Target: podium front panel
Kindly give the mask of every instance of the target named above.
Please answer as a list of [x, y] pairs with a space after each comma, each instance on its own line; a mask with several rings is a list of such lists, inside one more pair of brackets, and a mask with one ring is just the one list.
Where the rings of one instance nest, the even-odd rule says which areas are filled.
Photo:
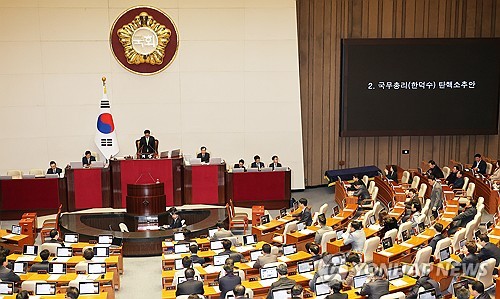
[[89, 168], [85, 169], [67, 169], [66, 173], [68, 188], [68, 210], [71, 211], [92, 208], [110, 207], [110, 172], [109, 168]]
[[185, 166], [184, 171], [184, 204], [225, 204], [225, 179], [224, 181], [225, 164], [221, 165], [203, 165]]

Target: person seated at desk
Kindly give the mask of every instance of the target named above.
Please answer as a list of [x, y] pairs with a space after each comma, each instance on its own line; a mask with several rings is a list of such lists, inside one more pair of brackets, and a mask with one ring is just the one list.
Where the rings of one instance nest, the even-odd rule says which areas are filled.
[[221, 240], [225, 238], [234, 237], [233, 233], [232, 232], [225, 229], [225, 226], [223, 222], [219, 221], [220, 222], [217, 222], [216, 226], [218, 230], [216, 231], [211, 239], [212, 240]]
[[446, 237], [443, 233], [444, 228], [442, 224], [440, 223], [436, 223], [433, 227], [436, 232], [435, 236], [434, 236], [428, 244], [432, 249], [432, 255], [436, 254], [435, 253], [436, 246], [438, 242]]
[[485, 161], [483, 160], [482, 159], [481, 154], [478, 153], [474, 155], [474, 161], [472, 166], [472, 170], [483, 175], [486, 175], [486, 171], [487, 165]]
[[236, 286], [235, 287], [233, 290], [234, 296], [235, 294], [235, 299], [247, 299], [249, 298], [245, 296], [246, 290], [246, 288], [242, 285], [241, 284]]
[[245, 161], [242, 159], [241, 158], [237, 164], [234, 164], [233, 168], [241, 168], [246, 169], [246, 167], [244, 165]]
[[350, 252], [347, 256], [345, 265], [347, 269], [348, 272], [344, 281], [344, 285], [351, 287], [353, 286], [353, 279], [357, 274], [367, 270], [367, 264], [361, 262], [360, 256], [356, 253], [354, 252]]
[[292, 287], [291, 294], [291, 299], [302, 299], [303, 297], [303, 288], [300, 284], [296, 284], [296, 285]]
[[278, 162], [279, 160], [278, 156], [274, 155], [273, 157], [272, 155], [272, 160], [273, 162], [269, 164], [269, 168], [270, 166], [273, 170], [277, 167], [282, 167], [282, 164]]
[[197, 158], [201, 159], [201, 162], [204, 163], [209, 163], [210, 159], [210, 154], [206, 151], [206, 147], [204, 146], [203, 145], [200, 149], [200, 153], [197, 154]]
[[82, 265], [85, 265], [92, 262], [93, 256], [94, 258], [94, 253], [92, 248], [86, 248], [83, 253], [84, 261], [80, 261], [75, 267], [85, 267]]
[[460, 166], [456, 165], [452, 167], [452, 169], [448, 176], [447, 178], [446, 176], [445, 183], [448, 185], [453, 186], [454, 183], [457, 177], [457, 173], [460, 169]]
[[230, 258], [231, 258], [235, 261], [233, 262], [241, 262], [244, 258], [242, 254], [231, 250], [232, 244], [231, 240], [225, 239], [221, 241], [223, 242], [222, 243], [224, 251], [223, 251], [217, 255], [223, 255], [228, 254]]
[[279, 289], [287, 287], [291, 288], [296, 285], [295, 281], [287, 277], [288, 272], [287, 265], [285, 264], [279, 264], [277, 267], [278, 276], [278, 280], [276, 282], [272, 283], [269, 289], [269, 291], [267, 295], [267, 299], [273, 299], [273, 290], [275, 289]]
[[92, 156], [90, 151], [88, 149], [85, 153], [84, 157], [82, 159], [82, 163], [83, 167], [90, 167], [91, 163], [96, 161], [96, 158], [93, 156]]
[[49, 240], [45, 241], [45, 243], [57, 243], [63, 245], [63, 242], [59, 241], [59, 231], [58, 233], [57, 229], [52, 229], [49, 234], [50, 238]]
[[412, 207], [412, 213], [409, 219], [410, 220], [412, 224], [412, 228], [415, 229], [418, 225], [418, 218], [420, 217], [422, 208], [420, 203], [414, 203]]
[[407, 197], [409, 198], [405, 203], [405, 214], [403, 217], [402, 221], [405, 222], [410, 219], [412, 212], [412, 206], [415, 204], [421, 204], [419, 197], [418, 199], [418, 194], [416, 189], [414, 188], [410, 188], [408, 191]]
[[396, 183], [398, 183], [398, 181], [397, 166], [395, 165], [391, 165], [389, 168], [389, 170], [385, 169], [384, 169], [387, 179], [394, 181]]
[[144, 132], [144, 136], [141, 137], [139, 141], [138, 150], [137, 154], [139, 155], [144, 154], [151, 154], [156, 157], [157, 155], [156, 142], [155, 137], [151, 136], [150, 132], [147, 128]]
[[311, 208], [307, 207], [308, 201], [306, 198], [300, 198], [298, 202], [299, 204], [300, 213], [295, 213], [290, 216], [294, 217], [299, 218], [299, 222], [302, 222], [306, 224], [306, 226], [311, 226], [312, 224]]
[[363, 229], [363, 224], [359, 221], [352, 221], [348, 226], [347, 230], [346, 231], [342, 236], [343, 236], [343, 245], [347, 245], [351, 244], [353, 252], [354, 251], [359, 252], [363, 252], [364, 244], [366, 240], [366, 235]]
[[471, 294], [474, 298], [475, 299], [490, 299], [489, 293], [485, 292], [484, 284], [480, 281], [473, 281], [470, 285], [469, 283], [470, 296]]
[[15, 282], [19, 282], [21, 278], [10, 269], [7, 268], [8, 262], [6, 256], [2, 255], [0, 255], [0, 280], [2, 281]]
[[333, 228], [332, 227], [327, 225], [327, 220], [325, 216], [326, 215], [319, 215], [318, 218], [318, 223], [320, 224], [320, 228], [316, 231], [315, 236], [314, 242], [317, 244], [321, 244], [321, 240], [323, 235], [327, 232], [329, 232], [333, 231]]
[[236, 286], [241, 284], [241, 277], [238, 277], [240, 276], [234, 274], [234, 267], [228, 265], [224, 265], [223, 268], [223, 272], [224, 270], [227, 274], [219, 278], [220, 299], [221, 298], [225, 298], [227, 292], [233, 290]]
[[197, 255], [198, 249], [199, 249], [197, 244], [191, 244], [189, 247], [189, 249], [191, 254], [190, 258], [191, 256], [192, 263], [196, 263], [202, 265], [205, 263], [205, 259], [200, 257]]
[[428, 266], [423, 266], [421, 272], [422, 270], [422, 274], [423, 275], [418, 278], [416, 283], [408, 294], [407, 293], [406, 299], [416, 299], [418, 298], [419, 288], [422, 288], [426, 290], [430, 290], [432, 289], [436, 290], [436, 298], [438, 299], [442, 297], [442, 296], [439, 283], [434, 280], [429, 276], [430, 272], [430, 267]]
[[254, 162], [251, 163], [251, 168], [256, 168], [260, 169], [265, 167], [264, 163], [260, 161], [260, 157], [259, 155], [255, 155], [254, 158]]
[[319, 245], [314, 243], [309, 242], [305, 244], [305, 248], [308, 253], [312, 255], [311, 260], [315, 262], [320, 260], [322, 257], [320, 253], [320, 247]]
[[29, 299], [29, 295], [28, 291], [24, 290], [20, 292], [16, 295], [15, 299], [16, 298], [17, 299]]
[[187, 295], [196, 294], [203, 295], [204, 291], [203, 282], [194, 279], [195, 274], [195, 270], [191, 268], [188, 268], [184, 270], [184, 276], [187, 280], [177, 285], [176, 292], [176, 296]]
[[459, 256], [462, 262], [453, 262], [454, 268], [462, 271], [463, 275], [473, 277], [475, 277], [477, 271], [479, 267], [479, 260], [476, 254], [477, 246], [474, 241], [467, 241], [464, 246], [461, 247]]
[[494, 258], [496, 262], [495, 267], [493, 274], [496, 275], [498, 274], [498, 269], [497, 269], [500, 264], [500, 248], [498, 247], [494, 244], [490, 242], [489, 237], [488, 235], [483, 233], [479, 235], [477, 243], [481, 246], [481, 249], [477, 255], [478, 258], [480, 262], [486, 261], [487, 260], [491, 258]]
[[271, 254], [271, 245], [265, 243], [262, 247], [262, 251], [263, 255], [258, 257], [253, 266], [254, 269], [258, 269], [265, 266], [266, 264], [273, 263], [278, 261], [277, 256], [273, 254]]
[[79, 296], [80, 292], [79, 292], [78, 288], [71, 286], [70, 285], [67, 289], [66, 294], [66, 298], [73, 299], [77, 299]]
[[342, 282], [336, 279], [333, 279], [329, 284], [330, 290], [330, 294], [326, 296], [326, 298], [324, 299], [346, 299], [348, 298], [348, 294], [346, 293], [341, 293], [341, 291], [343, 287]]
[[360, 204], [366, 199], [370, 199], [371, 197], [371, 196], [366, 187], [366, 186], [360, 181], [353, 183], [355, 188], [356, 189], [352, 195], [353, 196], [358, 197], [358, 204]]
[[390, 216], [386, 210], [384, 210], [379, 213], [379, 217], [378, 222], [381, 227], [379, 231], [379, 235], [383, 237], [387, 231], [389, 231], [393, 229], [398, 229], [399, 227], [396, 218], [392, 216]]
[[461, 170], [459, 170], [456, 174], [456, 178], [452, 186], [453, 189], [462, 189], [463, 185], [464, 187], [465, 181], [463, 177], [463, 174]]
[[469, 290], [467, 288], [463, 287], [462, 287], [456, 291], [455, 295], [456, 299], [470, 299], [471, 295]]
[[57, 165], [55, 161], [50, 161], [49, 166], [50, 164], [50, 168], [47, 170], [46, 174], [55, 174], [60, 175], [62, 173], [62, 169], [57, 167]]
[[384, 295], [389, 294], [389, 282], [386, 278], [385, 271], [381, 268], [376, 268], [371, 275], [367, 280], [363, 286], [359, 294], [363, 296], [367, 296], [367, 299], [378, 299]]
[[170, 213], [172, 219], [172, 223], [170, 224], [170, 228], [173, 229], [182, 228], [182, 220], [179, 215], [177, 209], [172, 209]]
[[444, 175], [442, 171], [439, 167], [434, 160], [429, 160], [428, 164], [429, 166], [429, 168], [425, 174], [427, 176], [433, 176], [437, 179], [444, 178]]
[[500, 181], [500, 164], [498, 160], [494, 163], [494, 165], [495, 169], [491, 176], [490, 175], [489, 180], [493, 183]]
[[32, 265], [29, 271], [30, 272], [46, 271], [47, 273], [49, 270], [49, 262], [48, 260], [50, 256], [50, 254], [49, 250], [45, 249], [39, 253], [39, 255], [42, 261], [40, 263], [36, 263]]
[[348, 191], [355, 191], [357, 190], [356, 187], [357, 184], [360, 183], [367, 188], [367, 187], [362, 179], [361, 179], [360, 175], [354, 175], [353, 178], [353, 182], [350, 186], [345, 189]]
[[332, 262], [333, 255], [327, 252], [323, 252], [321, 260], [318, 265], [318, 268], [313, 277], [309, 282], [309, 286], [311, 291], [315, 291], [315, 287], [318, 282], [322, 282], [331, 280], [333, 278], [340, 278], [339, 271], [339, 267]]
[[477, 200], [473, 198], [471, 198], [467, 203], [465, 210], [460, 213], [456, 216], [452, 218], [453, 222], [451, 224], [449, 229], [448, 230], [448, 235], [452, 235], [461, 228], [465, 228], [467, 224], [473, 220], [477, 213], [477, 209], [476, 208], [477, 204]]
[[203, 281], [199, 272], [199, 271], [193, 268], [193, 260], [188, 256], [184, 256], [181, 261], [183, 266], [183, 269], [177, 270], [175, 271], [172, 284], [173, 285], [175, 286], [179, 284], [178, 282], [179, 278], [185, 277], [185, 269], [189, 268], [194, 269], [195, 275], [195, 279], [199, 281]]

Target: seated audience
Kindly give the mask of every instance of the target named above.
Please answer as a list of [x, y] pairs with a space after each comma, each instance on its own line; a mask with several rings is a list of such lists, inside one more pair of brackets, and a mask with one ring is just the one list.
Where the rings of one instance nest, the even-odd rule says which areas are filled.
[[458, 170], [456, 174], [456, 178], [452, 186], [453, 189], [462, 189], [465, 183], [465, 181], [463, 177], [463, 174], [461, 170]]
[[325, 216], [326, 215], [319, 215], [318, 218], [318, 223], [320, 224], [320, 228], [316, 231], [315, 236], [314, 242], [317, 244], [321, 244], [321, 240], [323, 235], [327, 232], [330, 232], [334, 229], [326, 224], [327, 220]]
[[478, 153], [474, 155], [474, 161], [472, 166], [472, 170], [483, 175], [485, 175], [487, 166], [486, 162], [484, 161], [479, 153]]
[[459, 256], [461, 260], [461, 262], [454, 263], [455, 269], [457, 270], [461, 270], [462, 274], [467, 276], [474, 277], [476, 276], [476, 273], [479, 267], [479, 262], [478, 258], [476, 254], [477, 246], [474, 241], [467, 241], [463, 247], [461, 247]]
[[351, 252], [347, 255], [346, 259], [346, 263], [345, 265], [347, 268], [348, 273], [344, 281], [344, 285], [352, 287], [353, 285], [353, 279], [357, 274], [367, 270], [367, 266], [365, 263], [361, 263], [361, 261], [360, 257], [357, 253], [353, 252]]
[[494, 244], [490, 242], [489, 237], [487, 234], [480, 234], [477, 241], [481, 248], [478, 254], [477, 255], [479, 262], [482, 262], [487, 260], [491, 258], [494, 258], [496, 262], [495, 267], [493, 274], [496, 275], [498, 274], [498, 268], [500, 264], [500, 248]]
[[78, 288], [70, 286], [70, 287], [67, 288], [66, 294], [66, 298], [75, 299], [77, 299], [78, 298], [80, 293], [79, 292]]
[[366, 186], [358, 181], [354, 186], [356, 190], [354, 192], [352, 195], [353, 196], [358, 197], [358, 204], [362, 204], [363, 201], [367, 199], [371, 199], [371, 196], [366, 187]]
[[176, 296], [185, 295], [198, 294], [203, 295], [204, 291], [203, 282], [194, 279], [195, 275], [195, 271], [191, 268], [187, 268], [184, 275], [186, 279], [187, 280], [179, 284], [177, 284], [176, 291]]
[[29, 271], [30, 272], [46, 271], [47, 273], [49, 270], [49, 262], [48, 260], [50, 256], [50, 254], [49, 250], [45, 249], [39, 253], [39, 255], [42, 261], [40, 263], [36, 263], [32, 265]]
[[228, 265], [224, 265], [223, 269], [226, 273], [226, 275], [220, 278], [219, 279], [220, 298], [225, 298], [227, 292], [233, 290], [236, 286], [241, 284], [241, 277], [238, 277], [240, 276], [234, 274], [234, 268]]
[[409, 220], [412, 213], [412, 206], [417, 203], [420, 204], [422, 203], [418, 197], [418, 195], [417, 190], [414, 188], [409, 188], [407, 196], [408, 196], [408, 200], [405, 203], [405, 214], [403, 218], [403, 222], [405, 222]]
[[485, 293], [484, 285], [482, 282], [478, 281], [473, 281], [469, 286], [470, 291], [470, 295], [471, 295], [476, 299], [490, 299], [490, 297], [486, 291]]
[[50, 164], [50, 168], [47, 170], [46, 174], [55, 174], [60, 175], [62, 173], [62, 169], [57, 167], [57, 166], [55, 161], [50, 161], [49, 166]]
[[265, 265], [270, 263], [277, 262], [278, 260], [276, 255], [272, 254], [271, 253], [271, 245], [265, 243], [262, 247], [262, 251], [263, 255], [258, 257], [253, 266], [253, 268], [258, 269], [265, 266]]
[[292, 214], [292, 216], [298, 218], [300, 223], [301, 222], [306, 224], [306, 226], [311, 226], [312, 224], [311, 208], [307, 207], [308, 201], [306, 198], [300, 198], [298, 202], [299, 204], [299, 208], [300, 212]]
[[326, 296], [326, 299], [346, 299], [348, 298], [348, 294], [347, 293], [343, 293], [339, 292], [341, 291], [343, 287], [341, 282], [338, 280], [334, 279], [329, 283], [330, 289], [330, 294]]
[[235, 262], [241, 262], [239, 261], [243, 260], [243, 255], [240, 253], [231, 250], [232, 244], [231, 240], [225, 239], [221, 241], [223, 242], [222, 243], [224, 251], [223, 251], [217, 255], [223, 255], [228, 254], [234, 261]]
[[385, 210], [384, 210], [380, 212], [379, 217], [379, 224], [381, 227], [379, 234], [380, 236], [384, 236], [386, 232], [391, 230], [394, 229], [398, 229], [398, 223], [395, 217], [389, 215], [387, 211]]
[[288, 273], [287, 265], [285, 264], [279, 264], [277, 267], [278, 276], [278, 280], [276, 282], [272, 283], [269, 289], [269, 291], [267, 295], [267, 299], [273, 299], [273, 290], [276, 289], [284, 288], [289, 286], [291, 289], [296, 284], [295, 280], [293, 280], [287, 277]]
[[303, 297], [303, 288], [300, 284], [296, 284], [296, 285], [292, 287], [291, 294], [292, 298], [290, 299], [302, 299]]
[[436, 246], [438, 242], [439, 241], [445, 238], [444, 234], [443, 233], [444, 228], [442, 224], [440, 223], [436, 223], [433, 227], [436, 232], [436, 233], [434, 236], [428, 244], [432, 249], [432, 255], [436, 254], [435, 253]]
[[451, 224], [449, 229], [448, 230], [448, 235], [452, 235], [461, 228], [465, 228], [466, 224], [472, 221], [477, 213], [476, 204], [477, 206], [477, 200], [473, 198], [468, 201], [464, 211], [463, 211], [451, 219], [454, 221]]
[[311, 260], [313, 261], [317, 261], [321, 259], [320, 248], [321, 247], [317, 244], [313, 243], [306, 243], [306, 251], [310, 254], [312, 255]]
[[57, 243], [61, 244], [63, 243], [59, 241], [59, 233], [57, 229], [52, 229], [49, 234], [50, 238], [49, 240], [45, 241], [45, 243]]
[[367, 299], [378, 299], [384, 295], [389, 294], [389, 282], [386, 277], [384, 270], [381, 268], [376, 268], [371, 276], [367, 280], [363, 286], [359, 294], [363, 296], [367, 296]]
[[412, 207], [412, 213], [410, 217], [410, 220], [412, 224], [412, 228], [416, 228], [418, 224], [418, 219], [421, 215], [421, 212], [422, 208], [420, 203], [414, 203]]
[[427, 176], [431, 176], [431, 175], [437, 179], [445, 178], [444, 177], [444, 175], [441, 169], [437, 165], [434, 160], [429, 160], [428, 164], [429, 166], [429, 170], [427, 170], [426, 174]]
[[219, 221], [220, 222], [217, 222], [216, 226], [218, 230], [215, 232], [212, 238], [212, 240], [221, 240], [225, 238], [231, 237], [235, 237], [234, 236], [232, 232], [225, 229], [225, 226], [223, 222]]
[[264, 163], [260, 161], [260, 157], [259, 155], [255, 155], [254, 158], [254, 162], [251, 163], [251, 168], [256, 168], [260, 169], [265, 167]]
[[0, 255], [0, 280], [3, 281], [14, 282], [18, 282], [20, 281], [20, 277], [11, 270], [7, 268], [7, 264], [8, 264], [6, 256], [2, 255]]
[[178, 213], [177, 209], [176, 208], [172, 208], [170, 211], [170, 214], [172, 219], [172, 223], [170, 224], [170, 228], [173, 229], [183, 228], [182, 227], [182, 220]]
[[246, 167], [244, 165], [245, 161], [242, 159], [240, 159], [238, 163], [239, 164], [234, 164], [234, 167], [232, 168], [241, 168], [246, 169]]
[[272, 155], [272, 160], [273, 162], [269, 164], [269, 168], [270, 166], [273, 170], [277, 167], [282, 167], [282, 164], [280, 163], [279, 162], [278, 156], [274, 155], [273, 157]]
[[191, 254], [190, 258], [191, 256], [192, 263], [196, 263], [202, 265], [205, 263], [205, 259], [200, 257], [197, 255], [198, 249], [199, 249], [197, 244], [191, 244], [189, 248]]
[[392, 165], [389, 167], [389, 171], [388, 169], [384, 169], [387, 179], [394, 181], [395, 183], [399, 183], [398, 182], [397, 165]]
[[353, 184], [352, 182], [348, 188], [347, 186], [347, 191], [356, 191], [355, 185], [359, 183], [360, 183], [366, 187], [367, 187], [362, 179], [359, 175], [354, 175], [353, 178]]
[[452, 186], [454, 184], [457, 177], [457, 173], [460, 169], [460, 166], [456, 165], [452, 167], [452, 169], [448, 176], [445, 180], [446, 184]]
[[[192, 259], [188, 256], [183, 256], [182, 261], [183, 269], [180, 269], [175, 271], [172, 284], [175, 286], [179, 283], [179, 278], [185, 277], [185, 269], [192, 268], [193, 268], [193, 263]], [[203, 281], [202, 280], [201, 276], [198, 270], [194, 269], [195, 273], [195, 279], [199, 281]]]
[[346, 231], [343, 235], [343, 244], [346, 245], [351, 244], [352, 250], [358, 252], [363, 252], [363, 249], [366, 238], [365, 232], [364, 232], [362, 223], [359, 221], [352, 221], [348, 226], [347, 230]]

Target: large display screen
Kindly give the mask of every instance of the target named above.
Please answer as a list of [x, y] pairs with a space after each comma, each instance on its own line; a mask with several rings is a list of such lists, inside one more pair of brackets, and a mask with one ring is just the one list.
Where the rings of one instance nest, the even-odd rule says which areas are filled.
[[500, 59], [500, 39], [346, 39], [342, 40], [342, 83], [340, 136], [408, 136], [431, 135], [485, 135], [498, 133]]

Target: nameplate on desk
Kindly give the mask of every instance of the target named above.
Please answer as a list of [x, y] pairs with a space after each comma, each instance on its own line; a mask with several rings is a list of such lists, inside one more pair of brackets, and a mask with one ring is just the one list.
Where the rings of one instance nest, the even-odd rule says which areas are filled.
[[305, 229], [301, 231], [298, 232], [304, 235], [308, 235], [316, 233], [315, 232], [315, 231], [307, 229]]

